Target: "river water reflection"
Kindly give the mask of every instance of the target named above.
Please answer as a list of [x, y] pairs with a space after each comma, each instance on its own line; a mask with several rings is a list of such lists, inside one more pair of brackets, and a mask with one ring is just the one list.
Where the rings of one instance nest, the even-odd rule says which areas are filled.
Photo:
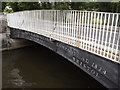
[[46, 48], [42, 46], [38, 45], [34, 45], [32, 46], [31, 46], [19, 49], [9, 51], [5, 51], [2, 53], [3, 57], [3, 88], [104, 88], [102, 85], [85, 73], [77, 67], [62, 57], [53, 52]]

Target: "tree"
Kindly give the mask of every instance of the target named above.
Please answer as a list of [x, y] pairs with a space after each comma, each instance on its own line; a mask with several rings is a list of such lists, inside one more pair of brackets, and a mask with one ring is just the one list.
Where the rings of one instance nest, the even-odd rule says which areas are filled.
[[69, 10], [70, 9], [69, 4], [68, 2], [55, 2], [55, 4], [54, 9], [59, 10]]
[[92, 11], [96, 11], [109, 12], [120, 12], [120, 1], [118, 2], [72, 2], [70, 3], [71, 9], [80, 10], [85, 10]]
[[14, 12], [18, 11], [29, 10], [35, 10], [40, 8], [40, 4], [37, 2], [9, 2], [6, 4], [12, 8]]
[[81, 10], [85, 9], [85, 5], [84, 7], [85, 3], [86, 2], [72, 2], [68, 5], [70, 5], [71, 9], [77, 10]]
[[2, 10], [3, 12], [6, 6], [6, 2], [2, 2]]
[[19, 11], [28, 10], [33, 10], [40, 9], [40, 4], [37, 2], [19, 2], [17, 3], [18, 9]]
[[120, 12], [120, 1], [118, 2], [54, 2], [54, 7], [52, 3], [48, 2], [40, 2], [42, 3], [36, 2], [11, 2], [3, 3], [3, 7], [4, 9], [6, 4], [6, 6], [10, 6], [13, 10], [14, 12], [18, 11], [29, 10], [34, 10], [38, 9], [36, 10], [44, 9], [48, 9], [63, 10], [86, 10], [91, 11], [95, 10], [93, 11], [109, 12]]
[[53, 7], [52, 8], [52, 3], [48, 2], [41, 2], [39, 10], [40, 9], [52, 9]]
[[9, 2], [5, 5], [8, 6], [10, 6], [13, 10], [14, 12], [19, 11], [18, 4], [18, 2]]

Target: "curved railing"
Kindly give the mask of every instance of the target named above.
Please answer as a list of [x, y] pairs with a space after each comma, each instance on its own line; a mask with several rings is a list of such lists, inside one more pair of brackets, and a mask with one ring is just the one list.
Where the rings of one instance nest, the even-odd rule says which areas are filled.
[[52, 38], [59, 41], [66, 43], [79, 48], [95, 54], [108, 59], [116, 62], [120, 62], [119, 58], [120, 48], [120, 14], [118, 13], [112, 13], [100, 12], [88, 11], [68, 10], [35, 10], [31, 11], [25, 11], [12, 13], [7, 15], [8, 26], [14, 28], [16, 28], [32, 32], [43, 35], [47, 37]]

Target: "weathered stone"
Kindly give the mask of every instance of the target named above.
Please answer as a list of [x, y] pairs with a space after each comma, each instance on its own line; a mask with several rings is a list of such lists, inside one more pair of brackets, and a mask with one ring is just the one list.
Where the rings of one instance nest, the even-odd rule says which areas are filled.
[[21, 39], [14, 39], [10, 38], [10, 30], [7, 26], [7, 19], [6, 14], [0, 13], [0, 50], [5, 50], [14, 49], [22, 47], [27, 46], [31, 44], [34, 44], [29, 41]]
[[6, 15], [5, 15], [1, 13], [0, 16], [0, 33], [5, 32], [6, 32], [7, 28], [7, 19]]

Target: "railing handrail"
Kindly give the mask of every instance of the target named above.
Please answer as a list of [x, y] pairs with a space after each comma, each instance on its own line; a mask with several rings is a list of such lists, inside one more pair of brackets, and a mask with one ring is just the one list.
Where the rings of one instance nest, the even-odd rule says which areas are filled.
[[27, 10], [14, 12], [8, 13], [9, 14], [22, 12], [26, 12], [37, 11], [75, 11], [86, 12], [90, 12], [101, 13], [114, 14], [119, 14], [120, 16], [120, 13], [109, 12], [101, 11], [103, 12], [98, 11], [94, 11], [82, 10], [50, 10], [52, 9], [48, 10], [42, 9], [40, 10]]

